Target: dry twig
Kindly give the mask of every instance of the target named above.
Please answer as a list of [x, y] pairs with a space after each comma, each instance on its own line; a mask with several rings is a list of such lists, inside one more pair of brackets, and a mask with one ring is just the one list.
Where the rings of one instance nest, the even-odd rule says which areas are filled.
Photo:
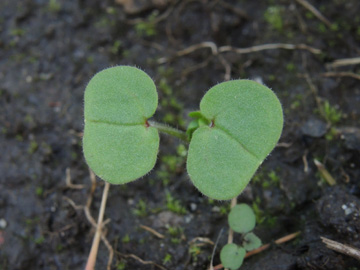
[[67, 168], [66, 171], [66, 179], [65, 177], [66, 186], [72, 189], [81, 189], [85, 188], [85, 185], [77, 184], [73, 184], [71, 180], [71, 175], [70, 168]]
[[304, 165], [304, 172], [307, 173], [309, 169], [308, 164], [307, 158], [308, 150], [306, 150], [302, 157], [302, 158]]
[[312, 13], [313, 13], [315, 17], [316, 17], [325, 24], [329, 27], [331, 27], [332, 23], [318, 11], [315, 7], [305, 0], [296, 0], [296, 1]]
[[320, 173], [329, 185], [332, 186], [336, 184], [336, 181], [331, 175], [322, 163], [315, 159], [314, 158], [314, 162]]
[[166, 237], [162, 234], [149, 227], [144, 225], [140, 225], [140, 229], [141, 228], [151, 233], [157, 237], [161, 239], [165, 238]]
[[293, 44], [279, 43], [275, 43], [273, 44], [268, 44], [258, 45], [246, 48], [237, 48], [230, 46], [223, 46], [218, 49], [219, 53], [226, 52], [234, 52], [240, 54], [245, 54], [257, 52], [261, 51], [278, 49], [293, 50], [306, 50], [314, 54], [320, 54], [322, 50], [307, 45], [305, 44]]
[[328, 65], [328, 66], [333, 68], [345, 66], [354, 65], [360, 64], [360, 57], [354, 57], [356, 58], [352, 58], [338, 59]]
[[193, 245], [194, 243], [198, 241], [204, 243], [211, 245], [214, 245], [214, 243], [211, 239], [204, 237], [195, 237], [195, 238], [190, 241], [189, 240], [189, 245]]
[[96, 260], [100, 239], [102, 238], [103, 220], [106, 204], [108, 193], [110, 186], [109, 182], [105, 182], [101, 203], [96, 230], [96, 231], [91, 249], [85, 269], [88, 270], [93, 270], [95, 267]]
[[[174, 57], [180, 57], [194, 52], [199, 49], [210, 48], [213, 55], [217, 55], [220, 53], [229, 52], [233, 52], [239, 54], [247, 54], [261, 51], [278, 49], [293, 50], [306, 50], [314, 54], [320, 54], [322, 50], [303, 44], [290, 44], [282, 43], [268, 44], [258, 45], [246, 48], [238, 48], [230, 46], [222, 46], [218, 48], [214, 42], [206, 41], [208, 42], [202, 42], [198, 44], [192, 45], [186, 48], [175, 53]], [[169, 58], [164, 57], [157, 60], [159, 64], [163, 64], [169, 61]]]
[[165, 270], [167, 270], [168, 269], [152, 261], [146, 261], [137, 256], [133, 254], [123, 254], [119, 252], [116, 251], [117, 254], [122, 257], [127, 258], [132, 258], [141, 263], [141, 264], [148, 265], [153, 265], [160, 269]]
[[328, 239], [324, 237], [319, 237], [322, 239], [323, 243], [325, 243], [327, 248], [331, 249], [338, 252], [352, 257], [360, 261], [360, 250], [355, 248], [348, 245], [342, 244], [338, 242]]
[[322, 76], [327, 77], [350, 77], [355, 79], [360, 80], [360, 74], [358, 74], [350, 72], [325, 72], [327, 73], [323, 73]]

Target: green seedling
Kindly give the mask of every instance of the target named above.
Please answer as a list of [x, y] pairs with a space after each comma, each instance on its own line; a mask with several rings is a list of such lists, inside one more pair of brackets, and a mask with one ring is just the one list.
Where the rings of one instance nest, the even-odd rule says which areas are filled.
[[[209, 197], [222, 200], [230, 199], [238, 195], [244, 189], [259, 166], [275, 146], [281, 134], [283, 122], [282, 108], [278, 99], [270, 89], [258, 83], [247, 80], [234, 80], [219, 84], [210, 89], [203, 98], [200, 104], [200, 111], [192, 113], [191, 117], [196, 119], [190, 123], [188, 133], [190, 142], [188, 152], [187, 169], [191, 179], [196, 187], [203, 193]], [[154, 83], [148, 75], [137, 68], [126, 66], [120, 66], [106, 69], [95, 75], [86, 88], [85, 97], [85, 126], [83, 144], [84, 153], [88, 164], [99, 177], [112, 184], [123, 184], [139, 178], [147, 173], [154, 167], [159, 146], [159, 139], [158, 130], [170, 133], [176, 130], [147, 120], [154, 115], [157, 105], [157, 93]]]
[[261, 241], [255, 234], [251, 232], [254, 229], [256, 222], [255, 214], [251, 208], [246, 204], [240, 204], [234, 206], [231, 210], [229, 214], [228, 219], [229, 227], [235, 232], [242, 234], [242, 241], [241, 245], [230, 243], [226, 244], [222, 249], [220, 253], [220, 258], [222, 263], [224, 267], [229, 269], [234, 270], [238, 269], [242, 264], [246, 254], [246, 251], [250, 251], [255, 249], [261, 246]]
[[[158, 104], [158, 97], [154, 81], [144, 72], [131, 66], [116, 66], [97, 73], [90, 81], [85, 92], [85, 124], [83, 142], [84, 155], [89, 166], [100, 178], [111, 184], [124, 184], [144, 176], [154, 167], [159, 147], [159, 131], [178, 137], [189, 144], [187, 152], [187, 170], [193, 183], [201, 193], [213, 199], [222, 200], [229, 200], [239, 195], [247, 185], [257, 169], [275, 146], [281, 134], [283, 123], [283, 114], [281, 105], [275, 94], [265, 86], [251, 80], [234, 80], [221, 83], [211, 88], [200, 101], [200, 110], [189, 114], [194, 119], [189, 125], [186, 133], [171, 127], [149, 120], [154, 114]], [[109, 188], [107, 183], [103, 191], [106, 196]], [[97, 232], [100, 238], [100, 228]], [[103, 219], [99, 219], [100, 226]]]

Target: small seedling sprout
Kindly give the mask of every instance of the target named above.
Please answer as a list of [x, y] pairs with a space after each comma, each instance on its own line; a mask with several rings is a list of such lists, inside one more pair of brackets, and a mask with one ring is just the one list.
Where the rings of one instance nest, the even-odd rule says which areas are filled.
[[252, 209], [246, 204], [238, 204], [233, 207], [230, 212], [228, 218], [229, 227], [234, 231], [242, 234], [242, 243], [239, 245], [233, 243], [229, 243], [225, 245], [222, 249], [220, 253], [220, 258], [222, 263], [224, 267], [232, 270], [236, 270], [242, 265], [246, 252], [253, 250], [261, 246], [261, 241], [255, 234], [251, 232], [255, 227], [256, 220], [255, 215]]
[[[283, 124], [283, 115], [281, 105], [275, 94], [265, 86], [251, 80], [234, 80], [221, 83], [211, 88], [201, 100], [200, 110], [190, 113], [191, 120], [186, 133], [166, 125], [149, 120], [155, 113], [158, 103], [158, 96], [154, 82], [146, 73], [134, 67], [126, 66], [116, 66], [101, 71], [92, 78], [85, 90], [85, 124], [83, 142], [83, 151], [88, 165], [99, 177], [107, 182], [100, 211], [103, 215], [109, 184], [124, 184], [142, 177], [152, 170], [156, 162], [159, 146], [159, 131], [178, 137], [189, 144], [186, 167], [192, 182], [199, 191], [212, 199], [227, 200], [234, 198], [242, 192], [258, 168], [275, 146], [280, 137]], [[243, 234], [252, 230], [255, 225], [255, 216], [249, 206], [239, 205], [232, 210], [229, 216], [230, 227], [235, 231]], [[229, 268], [236, 269], [242, 262], [245, 249], [232, 244], [224, 247], [237, 258], [235, 262], [229, 262]], [[250, 233], [243, 238], [250, 244], [257, 241]], [[102, 220], [99, 216], [97, 236], [98, 241]], [[222, 251], [222, 258], [232, 257], [226, 252]], [[93, 265], [85, 269], [93, 269]], [[96, 256], [96, 251], [92, 256]]]

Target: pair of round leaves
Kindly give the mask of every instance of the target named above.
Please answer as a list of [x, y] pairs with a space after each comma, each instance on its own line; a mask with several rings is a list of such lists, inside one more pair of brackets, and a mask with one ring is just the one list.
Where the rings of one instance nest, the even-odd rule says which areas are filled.
[[233, 207], [230, 212], [228, 216], [228, 223], [231, 229], [235, 232], [240, 233], [244, 235], [242, 245], [248, 252], [261, 246], [261, 241], [254, 233], [250, 232], [255, 228], [256, 220], [255, 214], [251, 207], [246, 204], [238, 204]]
[[[283, 117], [280, 103], [274, 93], [266, 87], [258, 83], [247, 80], [233, 80], [216, 85], [207, 92], [200, 103], [200, 114], [210, 123], [209, 127], [202, 125], [193, 132], [189, 147], [187, 169], [191, 179], [196, 187], [204, 194], [211, 198], [223, 200], [230, 199], [238, 195], [245, 187], [261, 163], [275, 146], [280, 136], [283, 123]], [[90, 168], [102, 179], [114, 184], [122, 184], [135, 180], [149, 172], [155, 165], [159, 144], [159, 137], [157, 129], [148, 124], [147, 119], [153, 116], [157, 106], [158, 98], [155, 85], [151, 78], [144, 72], [136, 68], [128, 66], [118, 66], [103, 70], [95, 75], [88, 84], [85, 93], [85, 125], [83, 143], [84, 154]]]
[[257, 248], [261, 246], [261, 241], [256, 235], [252, 233], [249, 233], [244, 236], [244, 242], [242, 246], [239, 246], [233, 243], [229, 244], [226, 244], [222, 249], [220, 253], [220, 258], [224, 268], [228, 268], [234, 270], [238, 269], [242, 264], [246, 254], [246, 251], [250, 251]]
[[241, 246], [239, 246], [233, 243], [225, 245], [222, 249], [220, 253], [220, 258], [222, 263], [225, 268], [234, 269], [238, 269], [242, 264], [247, 251], [250, 251], [257, 248], [261, 246], [261, 241], [255, 234], [250, 232], [254, 229], [256, 222], [256, 218], [254, 213], [252, 209], [246, 204], [238, 204], [232, 208], [228, 216], [228, 221], [230, 228], [234, 231], [238, 233], [245, 234], [243, 238], [243, 242]]
[[83, 140], [83, 149], [86, 161], [91, 169], [102, 179], [113, 184], [123, 184], [137, 179], [149, 172], [155, 166], [159, 145], [159, 135], [157, 129], [148, 125], [147, 121], [155, 112], [158, 102], [158, 96], [154, 82], [146, 73], [134, 67], [126, 66], [116, 66], [97, 73], [90, 81], [85, 90], [84, 106], [85, 124]]

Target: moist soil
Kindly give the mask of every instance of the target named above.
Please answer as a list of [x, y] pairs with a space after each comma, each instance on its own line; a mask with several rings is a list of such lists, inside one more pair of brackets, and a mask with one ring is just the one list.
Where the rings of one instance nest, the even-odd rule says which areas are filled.
[[[0, 269], [84, 269], [95, 230], [84, 210], [89, 201], [90, 215], [96, 220], [104, 184], [100, 178], [93, 184], [82, 153], [83, 109], [83, 94], [87, 83], [95, 73], [109, 66], [128, 65], [140, 67], [154, 79], [159, 91], [159, 106], [154, 119], [184, 130], [190, 121], [187, 113], [198, 109], [199, 100], [210, 87], [227, 79], [252, 79], [270, 86], [282, 101], [285, 121], [283, 133], [278, 145], [265, 161], [237, 201], [253, 206], [257, 219], [255, 232], [270, 248], [245, 260], [241, 269], [360, 269], [359, 260], [328, 249], [319, 237], [325, 237], [360, 249], [360, 166], [360, 91], [359, 64], [334, 64], [335, 60], [357, 58], [360, 53], [360, 2], [356, 0], [308, 1], [322, 16], [318, 16], [299, 1], [272, 0], [264, 1], [210, 1], [204, 0], [164, 1], [28, 0], [21, 1], [1, 0], [0, 8]], [[141, 179], [122, 186], [111, 186], [105, 216], [109, 220], [105, 227], [106, 238], [114, 253], [112, 261], [108, 267], [109, 251], [103, 241], [100, 245], [96, 269], [207, 269], [211, 263], [215, 266], [220, 264], [219, 251], [227, 241], [229, 201], [210, 201], [194, 188], [186, 172], [186, 145], [175, 138], [161, 135], [161, 146], [155, 168]], [[301, 233], [295, 238], [277, 246], [273, 241], [295, 232]], [[252, 47], [265, 44], [294, 44], [269, 47]], [[315, 158], [323, 164], [323, 171], [314, 164]], [[253, 48], [248, 50], [230, 50], [224, 45], [233, 48]], [[234, 242], [239, 244], [241, 237], [235, 233]], [[147, 227], [161, 234], [156, 237]]]

